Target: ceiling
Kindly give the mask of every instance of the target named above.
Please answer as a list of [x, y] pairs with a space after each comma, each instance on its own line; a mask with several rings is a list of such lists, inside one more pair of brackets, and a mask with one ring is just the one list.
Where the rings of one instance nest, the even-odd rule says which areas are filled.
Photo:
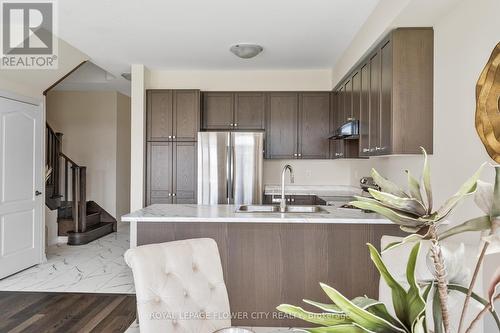
[[110, 73], [89, 61], [88, 61], [67, 77], [54, 88], [54, 90], [63, 91], [117, 91], [123, 94], [130, 96], [130, 82], [119, 76], [118, 77]]
[[[375, 7], [379, 0], [173, 0], [66, 0], [58, 2], [59, 36], [91, 57], [92, 61], [116, 75], [130, 70], [130, 64], [143, 64], [152, 69], [201, 70], [292, 69], [323, 69], [332, 67]], [[259, 43], [265, 50], [255, 58], [248, 60], [238, 58], [229, 52], [229, 48], [233, 43]]]

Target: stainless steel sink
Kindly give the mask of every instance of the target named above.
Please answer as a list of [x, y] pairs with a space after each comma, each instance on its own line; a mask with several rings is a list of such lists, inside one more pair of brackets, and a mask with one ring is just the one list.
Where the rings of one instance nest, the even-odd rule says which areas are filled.
[[279, 208], [278, 206], [266, 205], [243, 205], [238, 208], [236, 212], [279, 212]]
[[[242, 213], [280, 213], [279, 206], [265, 205], [241, 205], [235, 212]], [[327, 213], [327, 211], [318, 206], [298, 206], [290, 205], [286, 207], [286, 213]]]

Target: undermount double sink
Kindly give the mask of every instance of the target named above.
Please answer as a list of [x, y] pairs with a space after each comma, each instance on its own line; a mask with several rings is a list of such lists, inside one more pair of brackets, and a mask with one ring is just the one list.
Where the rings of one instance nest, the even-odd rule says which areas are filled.
[[[235, 211], [241, 213], [280, 213], [280, 207], [273, 205], [242, 205]], [[285, 213], [329, 213], [321, 207], [315, 206], [309, 206], [287, 205]]]

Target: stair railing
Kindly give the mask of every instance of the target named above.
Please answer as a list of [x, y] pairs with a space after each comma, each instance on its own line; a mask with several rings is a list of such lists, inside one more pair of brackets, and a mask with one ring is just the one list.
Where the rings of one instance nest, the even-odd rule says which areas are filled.
[[[71, 197], [72, 207], [72, 215], [75, 222], [75, 232], [85, 232], [87, 228], [86, 223], [86, 167], [77, 164], [62, 152], [62, 138], [63, 134], [54, 131], [49, 124], [46, 124], [46, 159], [47, 169], [52, 170], [45, 183], [53, 187], [53, 197], [59, 197], [64, 196], [64, 201], [69, 202]], [[61, 158], [62, 160], [63, 169], [61, 171]], [[71, 195], [69, 192], [71, 187]]]
[[[59, 155], [64, 161], [63, 171], [64, 197], [67, 202], [70, 195], [69, 190], [69, 186], [71, 186], [72, 215], [75, 223], [75, 232], [85, 232], [87, 228], [86, 223], [86, 218], [87, 214], [86, 209], [86, 167], [78, 165], [66, 155], [60, 151]], [[69, 178], [71, 172], [71, 182]]]
[[62, 138], [63, 134], [56, 132], [46, 123], [46, 162], [48, 169], [52, 171], [47, 180], [45, 184], [53, 186], [53, 192], [52, 196], [56, 197], [60, 195], [60, 162], [59, 157], [61, 152], [62, 146]]

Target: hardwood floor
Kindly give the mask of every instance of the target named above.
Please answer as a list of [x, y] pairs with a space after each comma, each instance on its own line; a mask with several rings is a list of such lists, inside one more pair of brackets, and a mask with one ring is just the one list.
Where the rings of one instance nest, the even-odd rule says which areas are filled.
[[124, 332], [136, 318], [136, 309], [135, 296], [131, 295], [107, 294], [23, 292], [0, 292], [0, 332], [16, 333], [21, 332], [32, 332], [36, 333], [55, 332], [67, 333], [74, 332], [84, 333], [91, 332]]

